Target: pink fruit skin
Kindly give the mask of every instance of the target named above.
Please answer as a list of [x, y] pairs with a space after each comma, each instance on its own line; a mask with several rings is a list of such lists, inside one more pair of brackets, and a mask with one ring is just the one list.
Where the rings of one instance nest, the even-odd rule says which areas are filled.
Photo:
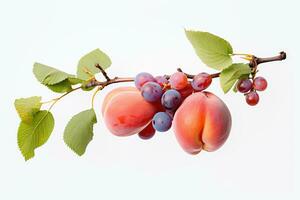
[[178, 141], [181, 146], [187, 153], [194, 154], [198, 154], [202, 149], [208, 151], [214, 151], [221, 147], [225, 142], [229, 135], [231, 127], [231, 115], [229, 110], [223, 101], [219, 98], [213, 94], [209, 92], [196, 92], [186, 98], [182, 104], [178, 109], [175, 114], [173, 122], [173, 126], [176, 137]]
[[135, 134], [139, 132], [145, 128], [149, 124], [158, 109], [156, 105], [146, 102], [141, 95], [140, 91], [133, 87], [121, 87], [115, 89], [108, 93], [103, 102], [102, 109], [102, 114], [106, 125], [110, 132], [117, 136], [127, 136]]

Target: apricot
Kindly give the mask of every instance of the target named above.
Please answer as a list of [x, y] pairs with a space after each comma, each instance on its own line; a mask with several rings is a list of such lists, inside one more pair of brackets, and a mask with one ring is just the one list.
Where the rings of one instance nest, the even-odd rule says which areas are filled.
[[157, 105], [149, 102], [145, 101], [141, 95], [140, 91], [133, 87], [120, 87], [115, 89], [108, 93], [103, 102], [102, 109], [102, 114], [106, 125], [110, 132], [118, 136], [127, 136], [132, 135], [138, 133], [144, 129], [151, 121], [154, 115], [158, 110]]
[[175, 114], [173, 121], [173, 126], [176, 137], [179, 143], [183, 149], [187, 152], [191, 154], [195, 154], [199, 153], [202, 149], [208, 151], [214, 151], [221, 147], [225, 142], [229, 135], [231, 127], [231, 115], [229, 110], [223, 101], [219, 98], [213, 94], [209, 92], [196, 92], [187, 97], [182, 104], [178, 109]]

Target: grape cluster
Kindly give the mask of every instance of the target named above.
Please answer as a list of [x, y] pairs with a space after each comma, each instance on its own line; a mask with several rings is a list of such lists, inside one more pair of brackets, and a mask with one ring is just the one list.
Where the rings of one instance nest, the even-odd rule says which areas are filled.
[[173, 117], [177, 109], [181, 104], [184, 99], [190, 95], [195, 91], [197, 92], [205, 90], [212, 83], [212, 78], [209, 74], [205, 73], [201, 73], [195, 76], [192, 81], [189, 81], [187, 75], [182, 72], [176, 72], [169, 77], [165, 76], [159, 76], [153, 77], [150, 73], [143, 72], [136, 75], [135, 80], [134, 79], [136, 88], [140, 90], [143, 97], [146, 101], [151, 103], [159, 105], [160, 111], [155, 114], [152, 120], [152, 124], [150, 124], [138, 134], [143, 139], [148, 139], [152, 137], [155, 133], [155, 131], [162, 132], [168, 131], [171, 128], [172, 124]]
[[259, 96], [257, 92], [258, 91], [264, 91], [267, 87], [267, 82], [265, 78], [261, 77], [257, 77], [252, 80], [248, 79], [249, 78], [239, 80], [236, 86], [238, 91], [245, 94], [245, 99], [247, 103], [248, 104], [252, 106], [258, 104], [259, 100]]

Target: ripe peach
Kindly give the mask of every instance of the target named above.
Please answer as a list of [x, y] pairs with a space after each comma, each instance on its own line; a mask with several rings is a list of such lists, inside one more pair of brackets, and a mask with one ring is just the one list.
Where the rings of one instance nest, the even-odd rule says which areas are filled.
[[219, 98], [213, 94], [209, 92], [196, 92], [186, 98], [182, 104], [178, 109], [175, 114], [173, 122], [173, 126], [176, 137], [179, 143], [185, 151], [191, 154], [197, 154], [203, 149], [207, 151], [212, 151], [216, 150], [222, 146], [225, 142], [228, 137], [231, 127], [231, 115], [229, 110], [223, 101]]
[[141, 95], [140, 91], [133, 87], [121, 87], [115, 89], [108, 93], [103, 102], [102, 109], [102, 114], [106, 125], [110, 132], [118, 136], [127, 136], [132, 135], [139, 132], [145, 128], [149, 124], [157, 110], [158, 110], [157, 105], [145, 101]]

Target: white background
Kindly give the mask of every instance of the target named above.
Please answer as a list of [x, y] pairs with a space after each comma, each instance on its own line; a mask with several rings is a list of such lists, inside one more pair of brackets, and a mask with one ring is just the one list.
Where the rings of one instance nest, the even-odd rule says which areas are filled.
[[[189, 199], [299, 199], [299, 130], [293, 122], [299, 119], [295, 99], [299, 94], [299, 48], [299, 5], [296, 1], [263, 1], [259, 0], [245, 1], [111, 1], [66, 1], [58, 0], [40, 1], [36, 0], [18, 1], [13, 0], [5, 1], [1, 0], [0, 7], [1, 104], [0, 171], [0, 199]], [[70, 117], [84, 109], [90, 108], [91, 93], [78, 92], [67, 97], [57, 104], [53, 110], [56, 121], [55, 128], [48, 142], [36, 151], [36, 157], [25, 163], [18, 149], [16, 141], [16, 134], [19, 120], [12, 104], [15, 98], [37, 95], [43, 96], [43, 100], [48, 100], [57, 96], [36, 81], [32, 73], [32, 63], [38, 61], [74, 74], [78, 59], [86, 53], [98, 47], [110, 55], [114, 65], [107, 71], [113, 76], [132, 76], [141, 71], [147, 71], [156, 75], [172, 73], [179, 66], [191, 74], [204, 71], [213, 72], [202, 64], [185, 37], [183, 28], [190, 28], [212, 32], [227, 39], [238, 53], [252, 53], [258, 56], [272, 56], [285, 49], [289, 57], [286, 61], [261, 65], [259, 73], [270, 82], [267, 91], [260, 93], [261, 101], [257, 107], [248, 107], [242, 95], [231, 93], [224, 96], [216, 79], [210, 89], [224, 100], [230, 109], [233, 117], [233, 125], [230, 137], [221, 149], [213, 153], [203, 152], [195, 156], [188, 155], [181, 149], [171, 131], [158, 134], [150, 141], [142, 141], [137, 136], [119, 138], [109, 133], [102, 122], [100, 110], [103, 97], [113, 86], [106, 89], [97, 96], [96, 103], [98, 122], [94, 129], [94, 139], [90, 144], [85, 155], [79, 158], [66, 147], [62, 139], [63, 130]]]

